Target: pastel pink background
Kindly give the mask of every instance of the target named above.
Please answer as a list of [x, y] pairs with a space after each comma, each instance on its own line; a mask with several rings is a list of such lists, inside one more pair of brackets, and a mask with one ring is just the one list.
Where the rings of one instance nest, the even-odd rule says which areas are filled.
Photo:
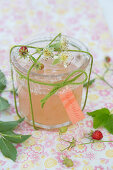
[[[31, 0], [6, 0], [8, 1], [1, 0], [0, 3], [0, 68], [6, 74], [8, 82], [8, 88], [12, 87], [11, 86], [10, 79], [9, 56], [9, 51], [11, 46], [18, 43], [22, 40], [24, 40], [30, 36], [41, 33], [45, 34], [48, 32], [53, 32], [57, 33], [62, 32], [66, 34], [70, 35], [84, 42], [89, 48], [91, 52], [94, 56], [94, 63], [93, 70], [98, 73], [103, 73], [104, 66], [103, 65], [104, 58], [106, 55], [113, 56], [113, 41], [103, 16], [101, 9], [98, 4], [97, 0], [56, 0], [44, 0], [40, 1], [35, 0], [29, 1]], [[20, 170], [26, 169], [27, 170], [31, 169], [48, 170], [46, 169], [58, 170], [67, 169], [62, 163], [62, 158], [58, 148], [65, 147], [67, 143], [63, 142], [61, 143], [59, 139], [58, 132], [54, 131], [52, 132], [43, 130], [35, 131], [34, 132], [33, 128], [24, 122], [19, 127], [17, 130], [18, 133], [26, 134], [30, 134], [33, 136], [31, 138], [22, 144], [15, 145], [17, 149], [18, 153], [16, 163], [6, 158], [0, 153], [0, 170], [11, 170], [13, 169]], [[100, 144], [95, 144], [84, 146], [80, 146], [78, 145], [70, 151], [63, 153], [69, 156], [74, 162], [74, 168], [69, 169], [76, 170], [109, 170], [113, 169], [113, 143], [102, 143]], [[84, 112], [91, 111], [104, 107], [113, 108], [113, 91], [104, 83], [97, 79], [94, 85], [90, 88], [89, 93], [88, 100], [86, 108]], [[64, 134], [64, 138], [71, 140], [73, 135], [80, 142], [84, 132], [89, 132], [92, 128], [92, 119], [86, 115], [86, 119], [82, 121], [76, 125], [69, 127], [68, 132]], [[17, 119], [15, 112], [13, 98], [12, 94], [2, 94], [10, 101], [11, 105], [9, 110], [5, 112], [0, 113], [0, 120], [12, 120]], [[104, 136], [104, 140], [113, 140], [113, 135], [110, 135], [106, 130], [102, 129]], [[106, 78], [113, 85], [113, 73], [109, 73]], [[91, 77], [94, 77], [93, 73]]]

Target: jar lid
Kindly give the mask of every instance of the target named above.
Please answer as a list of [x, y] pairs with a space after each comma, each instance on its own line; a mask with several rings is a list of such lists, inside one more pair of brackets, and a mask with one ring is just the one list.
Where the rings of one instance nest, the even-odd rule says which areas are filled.
[[[53, 60], [52, 58], [46, 58], [46, 60], [44, 55], [43, 54], [39, 60], [43, 65], [44, 63], [44, 69], [42, 70], [37, 70], [33, 68], [30, 73], [30, 77], [34, 78], [33, 79], [48, 80], [54, 79], [54, 81], [62, 80], [63, 79], [73, 71], [76, 70], [85, 70], [89, 63], [90, 59], [89, 55], [81, 52], [68, 52], [65, 50], [68, 54], [69, 57], [67, 66], [66, 67], [61, 63], [54, 65], [52, 64]], [[20, 57], [19, 54], [19, 48], [21, 47], [17, 47], [13, 49], [11, 53], [11, 61], [15, 69], [21, 73], [25, 75], [27, 75], [27, 73], [30, 67], [33, 63], [32, 60], [31, 62], [27, 56], [25, 59]], [[47, 49], [48, 45], [54, 37], [55, 36], [49, 36], [45, 37], [40, 35], [41, 36], [35, 36], [35, 38], [30, 39], [23, 43], [22, 45], [26, 46], [32, 46], [45, 49], [46, 47]], [[80, 50], [88, 52], [88, 50], [86, 46], [81, 42], [78, 40], [71, 37], [65, 35], [60, 36], [65, 39], [68, 43], [68, 49], [75, 50]], [[31, 54], [33, 53], [37, 50], [33, 48], [29, 48], [28, 50], [30, 55]], [[32, 56], [37, 59], [40, 53], [37, 53]], [[54, 42], [54, 43], [58, 43], [59, 42], [59, 38], [57, 38]]]

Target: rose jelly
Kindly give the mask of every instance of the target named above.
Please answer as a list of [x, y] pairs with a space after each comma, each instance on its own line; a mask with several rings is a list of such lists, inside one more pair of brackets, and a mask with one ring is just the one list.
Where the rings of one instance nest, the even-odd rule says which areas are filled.
[[[81, 106], [82, 95], [83, 85], [69, 85], [64, 87], [60, 89], [47, 100], [43, 108], [41, 108], [41, 99], [43, 99], [53, 88], [53, 86], [43, 85], [35, 83], [30, 81], [30, 86], [31, 94], [33, 109], [35, 125], [44, 128], [48, 129], [57, 128], [71, 124], [71, 121], [70, 121], [67, 113], [61, 100], [59, 96], [59, 92], [61, 93], [65, 93], [65, 89], [70, 88], [73, 93], [79, 105]], [[71, 60], [70, 64], [69, 64], [66, 69], [63, 64], [60, 64], [52, 65], [53, 59], [49, 59], [45, 60], [43, 56], [40, 60], [40, 62], [44, 64], [44, 69], [42, 70], [37, 70], [34, 68], [32, 69], [30, 74], [30, 78], [37, 81], [49, 83], [59, 83], [65, 80], [68, 75], [75, 70], [79, 69], [84, 70], [85, 70], [88, 65], [89, 61], [89, 56], [85, 54], [74, 52], [73, 51], [72, 56], [71, 56], [73, 60]], [[27, 122], [31, 124], [32, 124], [32, 118], [30, 106], [30, 102], [29, 97], [27, 79], [26, 81], [23, 77], [22, 79], [18, 73], [17, 74], [18, 71], [27, 76], [27, 73], [32, 63], [29, 59], [20, 58], [17, 53], [18, 49], [14, 50], [13, 51], [11, 57], [12, 63], [15, 69], [16, 71], [17, 69], [16, 76], [17, 84], [18, 88], [19, 108], [20, 113], [22, 117], [25, 117]], [[83, 44], [79, 41], [75, 40], [71, 38], [67, 38], [69, 39], [69, 48], [72, 49], [78, 50], [79, 49], [86, 51], [87, 51], [87, 49], [84, 44]], [[46, 42], [45, 39], [31, 41], [30, 43], [27, 43], [27, 45], [32, 45], [40, 47], [44, 46], [48, 43], [50, 42], [51, 38], [46, 38]], [[84, 77], [84, 75], [82, 75], [74, 82], [78, 82], [83, 81]], [[38, 56], [38, 54], [36, 54], [36, 59]]]

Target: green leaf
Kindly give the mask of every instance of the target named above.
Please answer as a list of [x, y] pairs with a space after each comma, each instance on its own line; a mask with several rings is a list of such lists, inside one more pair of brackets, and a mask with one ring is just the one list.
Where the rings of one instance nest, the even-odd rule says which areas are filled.
[[[89, 81], [89, 86], [91, 86], [95, 81], [95, 79], [93, 79]], [[87, 87], [88, 83], [87, 81], [86, 83], [84, 83], [83, 87]]]
[[3, 136], [8, 140], [13, 143], [21, 143], [28, 139], [31, 135], [25, 135], [17, 134], [12, 131], [7, 131], [0, 134]]
[[3, 111], [9, 108], [10, 105], [8, 101], [4, 98], [0, 96], [0, 111]]
[[37, 63], [37, 61], [31, 54], [30, 57], [34, 62], [35, 63]]
[[20, 123], [25, 119], [23, 118], [20, 119], [16, 121], [7, 121], [9, 122], [0, 121], [0, 132], [10, 131], [11, 130], [15, 129], [18, 125]]
[[105, 114], [101, 114], [103, 113], [99, 114], [95, 117], [94, 116], [93, 124], [93, 128], [95, 128], [95, 129], [99, 127], [103, 127], [105, 123], [108, 119], [109, 117], [109, 115]]
[[2, 153], [5, 157], [9, 158], [14, 161], [16, 160], [17, 152], [16, 148], [14, 147], [12, 143], [5, 139], [6, 138], [1, 137], [0, 140], [0, 149]]
[[94, 128], [103, 127], [108, 130], [112, 135], [113, 133], [113, 114], [111, 114], [109, 110], [107, 108], [103, 108], [92, 112], [88, 112], [87, 114], [93, 117], [93, 126]]
[[18, 124], [22, 122], [25, 119], [23, 118], [20, 119], [16, 121], [12, 121], [6, 122], [0, 121], [0, 149], [4, 156], [5, 156], [13, 160], [14, 162], [16, 159], [17, 152], [16, 149], [13, 145], [12, 143], [21, 143], [28, 139], [31, 135], [23, 135], [14, 133], [12, 130], [16, 128]]
[[4, 74], [0, 69], [0, 94], [6, 87], [6, 79]]
[[60, 59], [55, 59], [52, 64], [53, 65], [59, 64], [60, 63]]
[[110, 112], [107, 108], [103, 108], [92, 112], [88, 112], [87, 114], [93, 117], [93, 127], [96, 128], [103, 126], [104, 126], [104, 125], [108, 119], [110, 114]]
[[106, 122], [105, 122], [104, 126], [112, 135], [113, 133], [113, 114], [111, 114]]
[[98, 114], [101, 113], [103, 113], [104, 115], [104, 113], [108, 115], [110, 115], [110, 113], [109, 109], [105, 108], [101, 108], [103, 109], [99, 109], [91, 112], [87, 112], [88, 115], [94, 117]]
[[60, 135], [61, 134], [67, 132], [68, 128], [67, 126], [63, 126], [65, 127], [61, 127], [59, 130]]
[[54, 51], [61, 51], [61, 43], [59, 42], [57, 43], [52, 44], [49, 46], [54, 48]]

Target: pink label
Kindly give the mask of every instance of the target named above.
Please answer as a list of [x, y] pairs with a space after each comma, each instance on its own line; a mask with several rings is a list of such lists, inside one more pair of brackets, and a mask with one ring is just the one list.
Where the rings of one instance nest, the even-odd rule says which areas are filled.
[[70, 120], [72, 123], [73, 124], [74, 124], [79, 121], [85, 118], [85, 117], [82, 111], [81, 110], [81, 109], [73, 93], [69, 88], [68, 90], [67, 90], [63, 93], [59, 93], [59, 96], [64, 106], [64, 108], [65, 108]]

